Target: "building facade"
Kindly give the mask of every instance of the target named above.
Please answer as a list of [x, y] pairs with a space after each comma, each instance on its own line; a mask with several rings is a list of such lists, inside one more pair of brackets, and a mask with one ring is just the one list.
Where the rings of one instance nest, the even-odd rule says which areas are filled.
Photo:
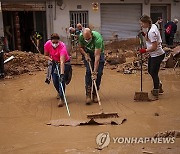
[[[26, 46], [27, 38], [25, 38], [30, 36], [31, 31], [39, 31], [43, 36], [43, 41], [45, 41], [49, 38], [51, 33], [55, 32], [61, 35], [61, 40], [67, 43], [67, 39], [69, 35], [68, 28], [71, 26], [75, 27], [77, 23], [81, 23], [85, 27], [90, 27], [95, 30], [99, 31], [103, 36], [106, 41], [111, 40], [118, 37], [118, 39], [124, 39], [136, 37], [137, 33], [140, 28], [139, 23], [139, 19], [142, 14], [146, 14], [151, 16], [153, 23], [157, 21], [158, 17], [161, 17], [163, 20], [161, 32], [163, 36], [163, 27], [166, 22], [175, 18], [180, 19], [180, 0], [114, 0], [48, 0], [0, 0], [0, 20], [4, 22], [0, 22], [0, 35], [8, 35], [8, 26], [10, 27], [9, 32], [13, 35], [8, 37], [12, 40], [8, 41], [13, 44], [11, 48], [13, 49], [17, 48], [18, 40], [21, 47]], [[178, 31], [180, 31], [180, 24], [178, 24]]]

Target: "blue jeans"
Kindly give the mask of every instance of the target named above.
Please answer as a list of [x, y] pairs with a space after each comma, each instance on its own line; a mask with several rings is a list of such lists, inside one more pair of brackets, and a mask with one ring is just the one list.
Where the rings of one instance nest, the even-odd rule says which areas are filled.
[[[56, 90], [59, 94], [60, 98], [63, 99], [64, 97], [63, 98], [62, 88], [60, 84], [59, 77], [57, 73], [56, 65], [57, 64], [53, 63], [52, 68], [52, 77], [54, 86]], [[64, 80], [62, 83], [64, 92], [65, 92], [65, 87], [66, 89], [65, 83], [67, 80], [69, 73], [69, 72], [72, 68], [71, 69], [71, 65], [70, 63], [66, 64], [65, 62]], [[58, 64], [59, 71], [60, 73], [60, 68]]]
[[[104, 57], [104, 53], [101, 53], [100, 60], [99, 64], [97, 77], [96, 82], [97, 87], [98, 91], [100, 89], [101, 79], [103, 74], [104, 64], [105, 62]], [[83, 56], [85, 66], [86, 68], [85, 82], [86, 96], [88, 92], [88, 87], [91, 87], [92, 85], [91, 73], [90, 69], [89, 64], [85, 59]], [[94, 55], [90, 55], [91, 60], [91, 64], [92, 70], [94, 69], [94, 65], [95, 59]]]

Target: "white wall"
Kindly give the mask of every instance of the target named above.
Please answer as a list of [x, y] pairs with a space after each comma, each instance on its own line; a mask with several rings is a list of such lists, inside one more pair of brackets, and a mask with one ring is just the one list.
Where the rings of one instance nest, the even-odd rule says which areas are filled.
[[[89, 12], [89, 25], [94, 27], [94, 29], [100, 32], [101, 24], [100, 5], [100, 3], [120, 3], [124, 4], [129, 3], [141, 3], [142, 5], [142, 14], [145, 14], [150, 15], [150, 8], [151, 4], [171, 4], [171, 15], [172, 19], [177, 18], [180, 20], [180, 2], [178, 3], [174, 3], [173, 0], [164, 0], [161, 2], [158, 0], [150, 0], [150, 3], [147, 5], [144, 4], [144, 0], [135, 0], [137, 1], [131, 0], [124, 0], [124, 2], [122, 2], [119, 0], [97, 0], [94, 2], [98, 2], [99, 4], [99, 9], [98, 11], [94, 11], [92, 8], [92, 4], [94, 1], [95, 0], [64, 0], [64, 6], [65, 6], [64, 10], [60, 10], [58, 5], [56, 8], [56, 20], [54, 17], [53, 28], [53, 32], [56, 32], [60, 34], [62, 40], [66, 42], [67, 40], [66, 28], [69, 28], [70, 24], [69, 10], [70, 11], [77, 11], [77, 5], [81, 5], [82, 7], [82, 11], [88, 10]], [[180, 32], [180, 21], [178, 25], [178, 29]], [[53, 7], [53, 15], [55, 15], [55, 10]]]

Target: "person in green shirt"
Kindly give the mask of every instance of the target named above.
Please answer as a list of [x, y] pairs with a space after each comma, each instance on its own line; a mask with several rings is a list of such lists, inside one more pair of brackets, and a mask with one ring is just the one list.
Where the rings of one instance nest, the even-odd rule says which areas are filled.
[[[84, 62], [86, 69], [85, 81], [86, 97], [86, 104], [88, 105], [92, 103], [92, 102], [96, 103], [98, 102], [96, 94], [94, 88], [93, 91], [93, 100], [91, 100], [91, 96], [92, 80], [96, 80], [97, 89], [99, 90], [100, 88], [101, 80], [103, 73], [104, 65], [105, 61], [104, 56], [104, 43], [101, 34], [95, 31], [91, 31], [89, 28], [85, 28], [79, 37], [79, 45], [80, 51], [83, 57]], [[88, 62], [90, 62], [93, 70], [93, 71], [92, 75], [91, 73]]]

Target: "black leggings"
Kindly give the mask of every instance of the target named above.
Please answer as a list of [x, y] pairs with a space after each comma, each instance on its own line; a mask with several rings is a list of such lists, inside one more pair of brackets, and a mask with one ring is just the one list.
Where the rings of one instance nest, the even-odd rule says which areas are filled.
[[148, 64], [148, 71], [152, 78], [153, 79], [154, 89], [159, 89], [159, 79], [158, 72], [159, 74], [160, 65], [165, 56], [165, 54], [155, 57], [149, 57]]
[[167, 46], [168, 45], [173, 45], [173, 42], [174, 36], [172, 35], [165, 34], [165, 38]]

